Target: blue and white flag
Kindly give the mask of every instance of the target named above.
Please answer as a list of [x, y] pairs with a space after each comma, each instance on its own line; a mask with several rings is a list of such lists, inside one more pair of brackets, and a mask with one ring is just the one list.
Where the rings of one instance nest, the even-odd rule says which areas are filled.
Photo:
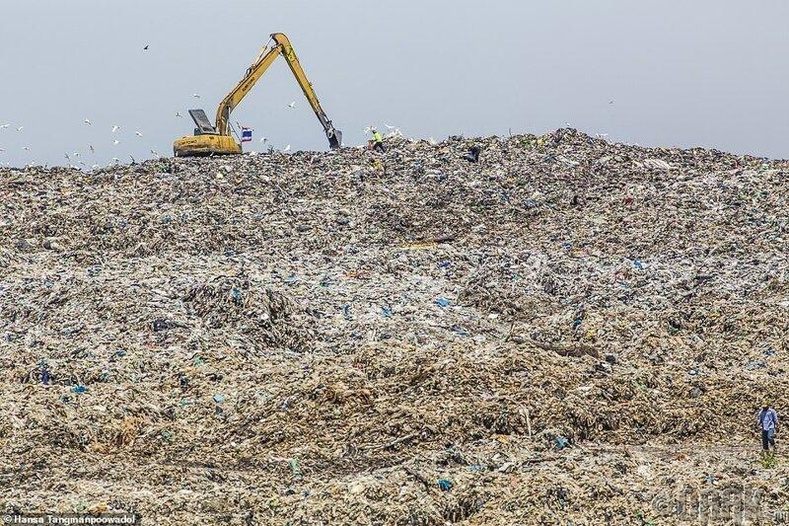
[[241, 140], [242, 144], [244, 142], [251, 142], [252, 140], [252, 128], [242, 127]]

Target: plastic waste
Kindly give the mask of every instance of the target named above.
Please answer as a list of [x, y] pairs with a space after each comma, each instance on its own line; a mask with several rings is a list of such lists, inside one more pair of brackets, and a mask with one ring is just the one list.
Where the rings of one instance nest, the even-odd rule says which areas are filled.
[[434, 301], [434, 303], [439, 306], [443, 308], [449, 306], [450, 303], [448, 299], [443, 298], [439, 298]]
[[439, 488], [443, 491], [448, 491], [453, 487], [453, 483], [449, 480], [443, 478], [438, 480], [437, 484]]

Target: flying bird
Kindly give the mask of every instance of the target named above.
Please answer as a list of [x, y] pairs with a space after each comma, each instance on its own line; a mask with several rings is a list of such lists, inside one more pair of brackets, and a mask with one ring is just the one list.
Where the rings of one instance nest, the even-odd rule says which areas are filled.
[[16, 128], [17, 133], [18, 132], [21, 132], [24, 127], [25, 126], [20, 126]]
[[0, 152], [5, 152], [6, 150], [4, 148], [0, 148]]
[[607, 103], [610, 105], [614, 103], [614, 100], [611, 100]]
[[70, 157], [68, 153], [65, 153], [64, 156], [68, 161], [70, 161]]
[[181, 112], [176, 112], [175, 115], [175, 117], [181, 117], [183, 116], [179, 113]]
[[152, 149], [149, 151], [157, 158], [161, 157], [159, 153], [156, 151]]
[[10, 124], [7, 123], [5, 124], [0, 125], [0, 129], [4, 129], [10, 127]]
[[121, 127], [117, 125], [113, 125], [112, 129], [112, 133], [116, 133], [120, 128]]
[[119, 158], [115, 157], [112, 158], [112, 159], [114, 163], [118, 164], [120, 162]]
[[90, 148], [91, 153], [95, 153], [95, 150], [93, 146], [91, 145], [89, 145], [89, 150]]
[[85, 118], [84, 121], [85, 124], [92, 125], [92, 122], [87, 118]]
[[80, 157], [80, 153], [78, 152], [74, 152], [72, 155], [75, 157]]
[[135, 131], [135, 135], [139, 137], [141, 137], [144, 135], [139, 131]]
[[296, 104], [295, 100], [294, 102], [293, 100], [288, 106], [289, 108], [294, 109]]
[[266, 137], [262, 137], [260, 140], [261, 143], [264, 143], [268, 141], [268, 139]]
[[30, 147], [26, 146], [25, 146], [21, 149], [28, 151], [30, 150]]
[[118, 145], [120, 142], [119, 140], [115, 139], [113, 142], [114, 145]]
[[395, 129], [395, 126], [391, 125], [385, 124], [385, 127], [390, 130]]
[[200, 95], [196, 93], [193, 93], [192, 97], [193, 96], [195, 98], [199, 99], [200, 97]]
[[283, 152], [289, 152], [291, 148], [292, 147], [288, 144], [283, 150]]
[[145, 45], [143, 49], [143, 50], [147, 50], [149, 49], [149, 45]]

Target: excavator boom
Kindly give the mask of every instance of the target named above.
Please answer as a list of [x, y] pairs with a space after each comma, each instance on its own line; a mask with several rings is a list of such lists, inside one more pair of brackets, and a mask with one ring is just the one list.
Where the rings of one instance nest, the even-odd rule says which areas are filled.
[[302, 68], [288, 38], [283, 33], [275, 33], [271, 35], [274, 45], [270, 48], [265, 48], [256, 61], [248, 68], [244, 77], [225, 97], [218, 106], [214, 126], [209, 122], [203, 110], [189, 110], [196, 126], [194, 136], [177, 139], [174, 144], [174, 155], [178, 157], [186, 156], [241, 153], [241, 146], [232, 138], [230, 128], [230, 115], [279, 55], [283, 56], [322, 126], [332, 149], [339, 148], [342, 143], [342, 134], [333, 125], [322, 108], [313, 88]]

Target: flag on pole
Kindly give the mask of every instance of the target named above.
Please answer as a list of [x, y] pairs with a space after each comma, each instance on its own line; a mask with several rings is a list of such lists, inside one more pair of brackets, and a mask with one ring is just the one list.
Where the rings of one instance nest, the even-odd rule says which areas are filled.
[[244, 142], [251, 142], [252, 140], [252, 128], [242, 127], [241, 140], [242, 144]]

